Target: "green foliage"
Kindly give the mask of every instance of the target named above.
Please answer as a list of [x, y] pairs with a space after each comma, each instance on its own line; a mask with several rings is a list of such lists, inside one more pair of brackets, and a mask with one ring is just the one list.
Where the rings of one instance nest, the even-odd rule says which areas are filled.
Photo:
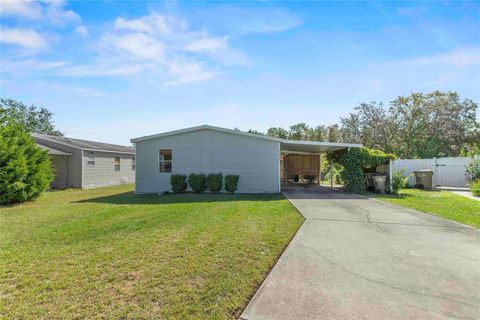
[[472, 182], [478, 179], [480, 179], [480, 158], [476, 157], [478, 158], [474, 158], [467, 167], [466, 170], [466, 176], [469, 182]]
[[206, 178], [206, 182], [208, 190], [213, 193], [216, 193], [220, 191], [222, 187], [222, 173], [216, 173], [218, 174], [212, 173], [210, 173]]
[[392, 188], [391, 192], [394, 194], [398, 194], [400, 190], [405, 188], [407, 185], [409, 176], [405, 176], [405, 170], [401, 169], [401, 170], [394, 171], [392, 174]]
[[471, 182], [470, 185], [470, 189], [474, 196], [480, 196], [480, 178], [477, 178], [477, 179]]
[[187, 187], [186, 176], [187, 175], [172, 174], [170, 178], [171, 187], [174, 193], [181, 193], [185, 191]]
[[44, 191], [48, 188], [53, 179], [53, 172], [48, 152], [37, 147], [33, 139], [20, 124], [11, 119], [3, 118], [0, 124], [0, 204], [6, 204], [17, 203], [32, 200], [36, 198]]
[[189, 175], [188, 179], [188, 183], [192, 189], [194, 193], [201, 193], [205, 191], [207, 187], [206, 182], [206, 178], [205, 174], [197, 174], [193, 173]]
[[228, 192], [233, 193], [237, 190], [238, 185], [239, 177], [238, 175], [226, 175], [225, 178], [225, 188]]
[[480, 157], [480, 143], [472, 143], [472, 145], [470, 146], [464, 146], [461, 151], [460, 156], [465, 157], [472, 157], [470, 158], [476, 157], [474, 156]]
[[48, 109], [44, 108], [37, 109], [36, 105], [28, 106], [21, 102], [11, 99], [0, 99], [0, 117], [3, 117], [13, 119], [25, 128], [26, 132], [32, 132], [58, 136], [63, 136], [63, 133], [56, 129], [53, 124], [52, 118], [53, 114]]
[[364, 169], [373, 169], [396, 158], [394, 154], [387, 154], [379, 150], [373, 150], [363, 147], [361, 148], [353, 148], [341, 155], [338, 162], [343, 166], [343, 170], [341, 172], [341, 178], [344, 182], [344, 185], [348, 191], [359, 193], [365, 192], [366, 186], [366, 179], [364, 173]]
[[[393, 153], [400, 158], [425, 158], [466, 155], [471, 156], [480, 154], [480, 124], [477, 119], [478, 104], [468, 99], [461, 99], [457, 93], [435, 91], [430, 93], [413, 93], [408, 96], [400, 96], [386, 105], [380, 102], [362, 103], [354, 108], [354, 112], [344, 118], [340, 118], [340, 124], [310, 126], [305, 123], [297, 123], [286, 129], [275, 127], [268, 129], [267, 135], [284, 139], [354, 143], [359, 143], [368, 148], [381, 150], [387, 153]], [[253, 130], [249, 132], [260, 133]]]

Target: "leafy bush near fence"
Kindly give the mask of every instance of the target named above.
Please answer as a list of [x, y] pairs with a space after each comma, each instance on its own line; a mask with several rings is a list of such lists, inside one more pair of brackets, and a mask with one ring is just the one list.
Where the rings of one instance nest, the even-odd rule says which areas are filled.
[[469, 182], [473, 182], [479, 179], [480, 179], [480, 158], [474, 158], [467, 167], [466, 170], [466, 176]]
[[205, 191], [207, 187], [206, 182], [206, 178], [205, 174], [197, 174], [193, 173], [189, 175], [188, 179], [188, 183], [193, 191], [193, 192], [197, 193], [201, 193]]
[[388, 162], [396, 158], [395, 155], [385, 153], [379, 150], [372, 150], [363, 146], [362, 148], [353, 148], [341, 155], [338, 162], [343, 166], [343, 170], [340, 173], [341, 179], [344, 181], [344, 185], [348, 191], [359, 193], [364, 193], [366, 190], [366, 179], [364, 173], [364, 169], [373, 169]]
[[238, 185], [239, 177], [238, 175], [226, 175], [225, 178], [225, 188], [228, 192], [233, 193], [237, 190]]
[[222, 173], [211, 173], [207, 175], [206, 181], [207, 187], [210, 192], [215, 193], [219, 192], [222, 188]]
[[470, 189], [474, 196], [480, 196], [480, 178], [478, 178], [470, 183]]
[[173, 174], [170, 178], [171, 187], [173, 192], [177, 193], [181, 193], [185, 191], [187, 187], [186, 175]]
[[391, 192], [394, 194], [398, 194], [400, 190], [406, 187], [408, 182], [408, 176], [405, 176], [405, 170], [401, 169], [402, 170], [397, 170], [392, 173], [392, 185], [391, 183], [392, 188]]
[[38, 147], [32, 137], [25, 130], [21, 125], [12, 120], [2, 120], [0, 123], [0, 204], [6, 204], [17, 203], [32, 200], [36, 198], [50, 186], [54, 176], [48, 152]]

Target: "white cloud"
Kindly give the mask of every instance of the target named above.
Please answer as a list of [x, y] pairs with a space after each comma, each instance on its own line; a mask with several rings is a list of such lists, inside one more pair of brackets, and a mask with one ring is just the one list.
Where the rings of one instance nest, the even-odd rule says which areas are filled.
[[88, 30], [84, 25], [80, 25], [76, 27], [75, 30], [76, 33], [84, 37], [88, 36], [89, 32], [88, 34]]
[[42, 7], [40, 3], [32, 1], [8, 0], [0, 0], [0, 5], [1, 9], [0, 11], [0, 15], [7, 16], [17, 16], [24, 17], [28, 19], [37, 20], [42, 17]]
[[191, 43], [187, 44], [186, 49], [193, 52], [208, 52], [215, 51], [221, 49], [225, 49], [227, 46], [227, 39], [228, 38], [225, 37], [221, 38], [201, 38], [197, 40], [192, 41]]
[[80, 15], [70, 10], [64, 8], [66, 3], [61, 0], [44, 0], [40, 1], [26, 0], [0, 0], [0, 5], [1, 7], [0, 14], [6, 16], [13, 16], [30, 20], [39, 21], [43, 21], [57, 25], [62, 24], [81, 21]]
[[[127, 19], [120, 17], [115, 20], [112, 29], [102, 35], [97, 46], [99, 50], [96, 62], [91, 65], [76, 66], [70, 67], [63, 71], [63, 75], [88, 76], [121, 75], [131, 75], [139, 73], [148, 73], [150, 83], [154, 81], [152, 77], [160, 78], [161, 82], [169, 86], [209, 80], [215, 76], [216, 70], [224, 66], [244, 65], [248, 63], [247, 58], [241, 53], [231, 48], [228, 43], [228, 37], [213, 37], [205, 30], [191, 30], [185, 21], [176, 17], [153, 13], [136, 19]], [[109, 67], [105, 69], [105, 62]]]
[[0, 32], [0, 41], [4, 43], [10, 44], [14, 44], [33, 49], [43, 49], [48, 47], [47, 43], [43, 36], [37, 32], [33, 30], [29, 29], [17, 28], [9, 28], [1, 25]]

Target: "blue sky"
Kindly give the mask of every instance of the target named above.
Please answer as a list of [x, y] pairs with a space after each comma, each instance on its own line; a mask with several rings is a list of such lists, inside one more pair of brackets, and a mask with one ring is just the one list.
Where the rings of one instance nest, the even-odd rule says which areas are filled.
[[69, 2], [0, 0], [1, 50], [1, 96], [48, 108], [55, 113], [54, 119], [57, 127], [69, 136], [128, 145], [130, 138], [201, 124], [209, 124], [232, 128], [265, 130], [273, 125], [286, 127], [299, 121], [314, 125], [336, 123], [360, 102], [379, 101], [388, 102], [399, 95], [437, 90], [456, 91], [463, 97], [480, 103], [480, 4], [476, 2], [221, 2], [185, 2], [81, 1]]

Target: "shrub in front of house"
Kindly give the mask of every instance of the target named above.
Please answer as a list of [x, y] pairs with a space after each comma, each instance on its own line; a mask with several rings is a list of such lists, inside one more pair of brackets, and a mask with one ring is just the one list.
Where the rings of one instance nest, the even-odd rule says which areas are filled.
[[480, 196], [480, 178], [478, 178], [470, 183], [470, 189], [473, 195], [476, 196]]
[[225, 188], [228, 192], [233, 193], [237, 190], [238, 185], [239, 177], [238, 175], [226, 175], [225, 178]]
[[36, 198], [49, 187], [53, 179], [54, 175], [48, 152], [38, 147], [33, 139], [27, 131], [19, 124], [12, 120], [0, 120], [0, 204], [9, 204], [22, 202], [32, 200]]
[[206, 182], [206, 178], [205, 174], [197, 174], [193, 173], [189, 175], [188, 179], [188, 183], [193, 191], [193, 192], [197, 193], [201, 193], [205, 191], [207, 187]]
[[181, 193], [185, 191], [187, 187], [187, 183], [186, 179], [187, 179], [186, 175], [174, 174], [170, 177], [170, 179], [171, 187], [173, 192], [177, 193]]
[[222, 188], [222, 173], [210, 173], [206, 178], [206, 182], [208, 190], [213, 193], [215, 193], [219, 192]]

